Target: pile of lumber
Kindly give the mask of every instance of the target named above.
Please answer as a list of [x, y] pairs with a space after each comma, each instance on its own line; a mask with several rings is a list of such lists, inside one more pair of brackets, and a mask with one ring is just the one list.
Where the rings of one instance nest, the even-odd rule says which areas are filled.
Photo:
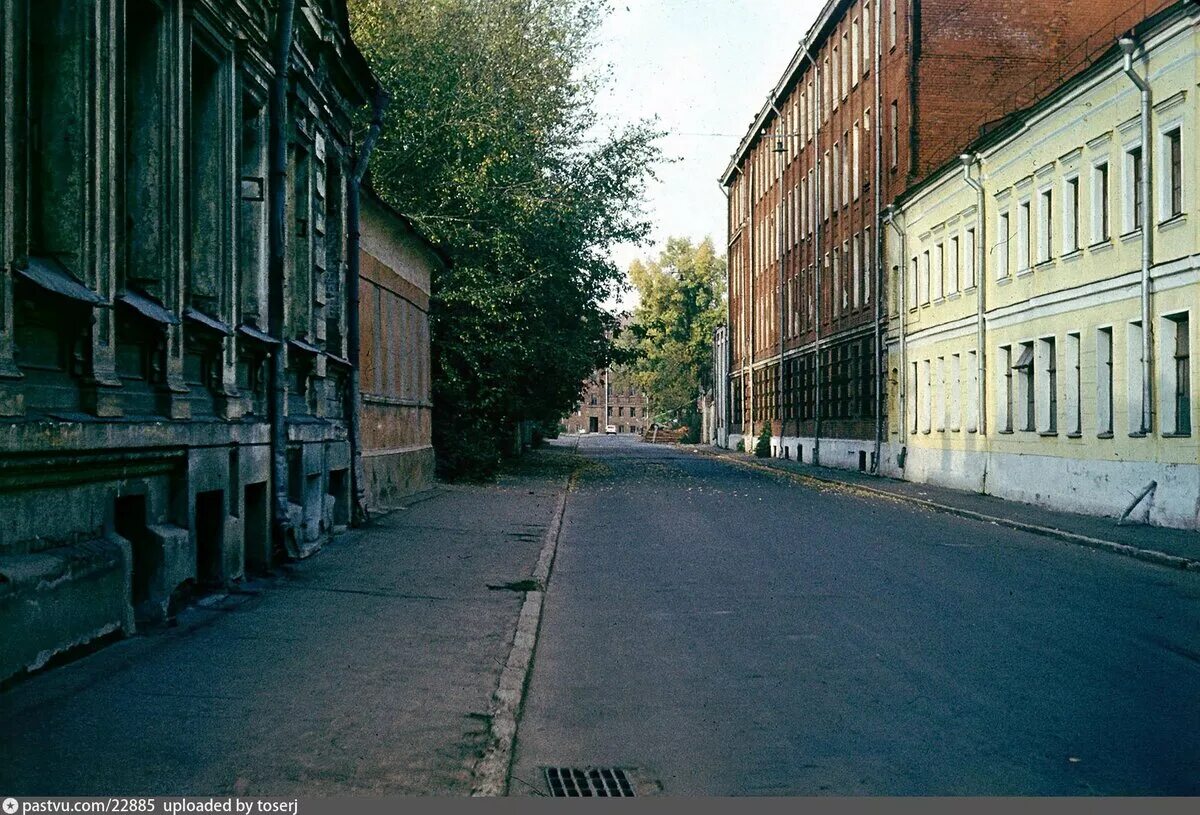
[[688, 431], [686, 427], [668, 429], [664, 428], [653, 428], [647, 429], [643, 435], [643, 440], [650, 443], [671, 444], [678, 444]]

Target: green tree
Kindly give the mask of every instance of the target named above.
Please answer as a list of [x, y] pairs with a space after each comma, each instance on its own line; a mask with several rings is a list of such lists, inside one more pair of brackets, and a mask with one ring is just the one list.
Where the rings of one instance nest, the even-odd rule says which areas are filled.
[[608, 259], [611, 244], [643, 239], [649, 229], [639, 203], [659, 154], [654, 127], [645, 122], [612, 132], [599, 121], [594, 102], [605, 76], [589, 68], [588, 57], [607, 4], [588, 0], [350, 0], [353, 35], [392, 99], [370, 169], [375, 189], [453, 255], [453, 268], [434, 277], [431, 310], [433, 354], [434, 441], [442, 474], [455, 478], [490, 475], [512, 441], [517, 422], [531, 419], [553, 427], [578, 399], [580, 381], [608, 360], [614, 321], [599, 305], [621, 286], [620, 270]]
[[698, 433], [699, 417], [695, 406], [698, 395], [712, 387], [712, 331], [725, 319], [726, 261], [715, 250], [709, 237], [696, 244], [685, 238], [670, 238], [657, 259], [632, 262], [628, 276], [641, 297], [634, 312], [630, 334], [638, 355], [634, 364], [638, 383], [646, 394], [656, 417], [667, 418], [686, 424]]

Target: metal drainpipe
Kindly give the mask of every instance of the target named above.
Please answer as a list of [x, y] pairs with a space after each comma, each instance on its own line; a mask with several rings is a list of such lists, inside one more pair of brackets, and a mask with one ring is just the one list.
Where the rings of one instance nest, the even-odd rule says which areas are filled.
[[1142, 252], [1141, 269], [1142, 374], [1142, 412], [1140, 432], [1145, 435], [1152, 431], [1151, 333], [1150, 310], [1150, 271], [1153, 263], [1151, 213], [1152, 177], [1151, 122], [1151, 88], [1147, 81], [1138, 75], [1133, 69], [1133, 55], [1138, 46], [1130, 36], [1119, 39], [1119, 45], [1124, 54], [1124, 72], [1139, 89], [1141, 96], [1141, 133], [1142, 141], [1141, 204], [1140, 208]]
[[902, 447], [907, 443], [908, 423], [907, 412], [907, 357], [906, 334], [907, 302], [907, 278], [906, 235], [895, 223], [895, 208], [890, 206], [883, 212], [883, 221], [894, 230], [898, 238], [901, 267], [899, 271], [899, 340], [900, 354], [899, 391], [899, 408], [900, 419], [899, 436]]
[[985, 356], [986, 271], [984, 267], [986, 242], [985, 191], [981, 181], [971, 177], [971, 166], [978, 161], [980, 168], [980, 174], [982, 179], [982, 158], [973, 154], [964, 154], [960, 157], [963, 167], [965, 182], [977, 191], [977, 230], [975, 251], [977, 314], [976, 336], [977, 348], [977, 432], [982, 439], [986, 434], [986, 369]]
[[780, 438], [779, 457], [783, 457], [784, 420], [783, 415], [784, 384], [785, 324], [786, 319], [784, 305], [785, 297], [784, 293], [785, 265], [784, 259], [786, 230], [784, 220], [786, 214], [783, 181], [786, 151], [783, 147], [785, 139], [790, 137], [786, 130], [786, 123], [783, 116], [772, 101], [770, 106], [777, 116], [777, 128], [776, 141], [773, 150], [778, 153], [777, 170], [777, 187], [779, 198], [776, 221], [778, 264], [778, 279], [779, 291], [777, 303], [779, 314], [779, 365], [777, 380], [777, 390], [776, 411], [780, 419]]
[[885, 393], [883, 384], [885, 372], [882, 323], [884, 318], [883, 301], [884, 293], [882, 208], [883, 182], [882, 159], [882, 91], [880, 74], [881, 70], [881, 2], [876, 2], [874, 9], [874, 36], [873, 73], [875, 97], [874, 164], [875, 241], [871, 249], [874, 258], [875, 282], [874, 320], [875, 392], [875, 429], [874, 456], [870, 472], [877, 475], [880, 469], [884, 432]]
[[362, 455], [361, 420], [361, 375], [360, 364], [361, 344], [359, 304], [360, 249], [361, 245], [360, 218], [360, 187], [368, 167], [369, 159], [381, 132], [383, 113], [388, 100], [385, 92], [377, 84], [372, 99], [373, 112], [371, 124], [357, 155], [351, 176], [346, 181], [348, 231], [346, 272], [347, 356], [351, 364], [350, 380], [347, 390], [345, 402], [351, 458], [351, 490], [353, 498], [353, 522], [356, 526], [369, 518], [365, 503], [365, 474]]
[[820, 127], [823, 101], [822, 94], [823, 78], [819, 67], [810, 57], [814, 78], [813, 132], [814, 136], [814, 181], [815, 193], [813, 210], [814, 216], [814, 267], [815, 271], [814, 355], [815, 419], [813, 453], [813, 464], [820, 465], [820, 446], [822, 427], [822, 405], [821, 392], [822, 372], [820, 344], [821, 340], [822, 292], [821, 284], [823, 273], [821, 254], [821, 226], [824, 203], [824, 191], [822, 187], [823, 166], [820, 139], [822, 133]]
[[269, 279], [269, 330], [276, 343], [269, 367], [269, 410], [273, 496], [273, 546], [278, 551], [289, 551], [290, 534], [285, 387], [286, 383], [285, 354], [286, 347], [284, 311], [285, 307], [285, 249], [288, 125], [288, 94], [295, 0], [280, 0], [275, 34], [274, 65], [275, 74], [269, 97], [270, 125], [269, 159], [270, 173], [268, 241], [269, 257], [268, 275]]

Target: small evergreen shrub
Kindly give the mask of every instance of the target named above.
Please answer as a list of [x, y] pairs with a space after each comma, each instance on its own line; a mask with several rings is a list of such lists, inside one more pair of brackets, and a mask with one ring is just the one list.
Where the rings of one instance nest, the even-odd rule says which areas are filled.
[[754, 450], [754, 456], [761, 458], [767, 458], [771, 457], [771, 428], [769, 424], [765, 424], [757, 440]]

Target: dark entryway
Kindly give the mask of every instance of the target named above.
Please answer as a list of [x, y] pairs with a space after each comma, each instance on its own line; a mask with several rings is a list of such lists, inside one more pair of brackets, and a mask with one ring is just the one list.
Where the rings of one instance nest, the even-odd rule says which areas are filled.
[[222, 581], [222, 555], [225, 520], [224, 497], [224, 490], [214, 490], [196, 494], [195, 519], [197, 566], [197, 582], [202, 585], [219, 585]]

